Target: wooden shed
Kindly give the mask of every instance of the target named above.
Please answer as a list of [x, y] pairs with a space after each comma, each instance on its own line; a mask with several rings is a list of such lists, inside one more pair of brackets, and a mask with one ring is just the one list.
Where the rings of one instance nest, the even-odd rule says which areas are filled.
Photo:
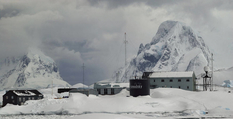
[[6, 92], [7, 93], [3, 95], [3, 106], [4, 106], [9, 103], [10, 104], [18, 105], [22, 105], [28, 100], [38, 100], [43, 98], [43, 95], [37, 90], [10, 90]]

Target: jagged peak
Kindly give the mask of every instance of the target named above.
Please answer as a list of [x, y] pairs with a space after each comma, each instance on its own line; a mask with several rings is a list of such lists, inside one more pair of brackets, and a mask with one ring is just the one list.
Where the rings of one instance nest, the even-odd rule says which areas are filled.
[[168, 21], [163, 21], [165, 22], [161, 23], [156, 34], [153, 38], [150, 44], [152, 45], [157, 43], [162, 39], [168, 34], [171, 32], [182, 30], [188, 30], [192, 32], [194, 31], [188, 26], [185, 23], [177, 21], [167, 20]]
[[26, 56], [31, 59], [39, 61], [40, 60], [46, 63], [54, 63], [55, 61], [51, 58], [50, 57], [45, 55], [40, 49], [36, 48], [30, 48], [32, 47], [28, 48], [28, 52]]
[[[169, 20], [162, 23], [159, 27], [158, 31], [155, 36], [150, 43], [144, 45], [140, 44], [138, 52], [136, 58], [132, 59], [130, 64], [124, 68], [119, 70], [126, 70], [128, 75], [134, 76], [135, 75], [140, 75], [146, 71], [178, 71], [195, 70], [196, 73], [199, 74], [199, 69], [208, 64], [210, 55], [209, 49], [205, 44], [203, 39], [198, 34], [198, 33], [189, 26], [184, 23], [177, 21], [173, 21]], [[124, 81], [124, 72], [121, 75], [121, 80]]]

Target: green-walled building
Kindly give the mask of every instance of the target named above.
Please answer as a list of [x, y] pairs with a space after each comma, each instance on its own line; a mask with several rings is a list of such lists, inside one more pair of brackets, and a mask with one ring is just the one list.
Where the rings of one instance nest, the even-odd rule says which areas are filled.
[[150, 81], [150, 87], [151, 89], [158, 88], [177, 88], [186, 90], [195, 91], [196, 91], [196, 77], [194, 72], [144, 72], [143, 76], [141, 77], [149, 79]]

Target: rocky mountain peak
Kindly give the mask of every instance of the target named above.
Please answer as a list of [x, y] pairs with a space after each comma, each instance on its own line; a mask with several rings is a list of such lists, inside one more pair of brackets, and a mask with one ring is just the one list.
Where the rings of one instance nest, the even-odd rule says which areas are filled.
[[193, 71], [197, 74], [200, 74], [204, 66], [208, 65], [210, 54], [208, 47], [206, 46], [202, 37], [197, 34], [192, 28], [188, 26], [183, 23], [176, 21], [165, 21], [160, 25], [156, 34], [152, 39], [152, 41], [144, 46], [140, 44], [137, 56], [131, 60], [127, 67], [122, 70], [127, 73], [123, 73], [121, 81], [126, 82], [124, 78], [126, 76], [141, 76], [143, 72], [150, 71]]
[[[42, 52], [40, 50], [36, 49], [29, 48], [28, 53], [19, 58], [17, 58], [18, 60], [13, 64], [15, 65], [0, 67], [0, 85], [1, 89], [8, 89], [12, 87], [17, 88], [45, 88], [52, 84], [52, 83], [57, 86], [71, 86], [60, 77], [59, 70], [56, 64], [53, 59], [47, 56]], [[11, 60], [11, 57], [7, 59]]]

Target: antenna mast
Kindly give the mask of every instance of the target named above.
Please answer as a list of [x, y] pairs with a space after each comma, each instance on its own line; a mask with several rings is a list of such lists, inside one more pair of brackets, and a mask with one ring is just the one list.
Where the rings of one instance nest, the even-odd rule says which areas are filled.
[[128, 42], [126, 39], [126, 31], [125, 33], [125, 42], [124, 40], [125, 46], [125, 78], [127, 78], [126, 69], [126, 68], [127, 62], [126, 64], [127, 58], [127, 53], [126, 55], [127, 52], [126, 45]]
[[211, 53], [211, 57], [212, 55], [211, 59], [212, 63], [211, 61], [212, 65], [211, 63], [212, 67], [212, 74], [211, 79], [212, 77], [211, 84], [212, 82], [211, 87], [212, 85], [211, 89], [213, 90], [213, 72], [214, 74], [213, 65], [213, 59], [214, 61], [213, 57], [213, 53]]
[[83, 66], [83, 90], [84, 88], [84, 67], [85, 69], [84, 62], [82, 68]]
[[125, 46], [125, 67], [126, 65], [127, 55], [126, 54], [127, 52], [126, 45], [128, 42], [126, 39], [126, 31], [125, 34], [125, 42], [124, 40]]

